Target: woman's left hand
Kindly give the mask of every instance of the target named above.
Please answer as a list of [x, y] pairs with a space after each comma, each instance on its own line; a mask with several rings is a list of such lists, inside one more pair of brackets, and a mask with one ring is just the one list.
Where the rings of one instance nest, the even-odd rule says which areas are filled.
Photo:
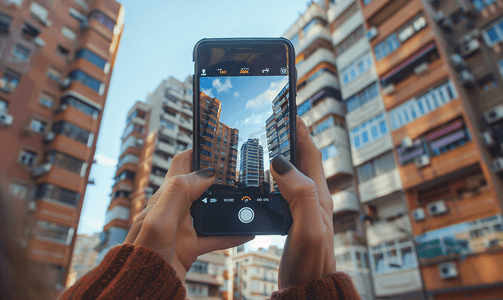
[[174, 157], [169, 170], [161, 186], [148, 202], [146, 207], [135, 220], [126, 238], [124, 243], [144, 246], [159, 254], [163, 259], [173, 267], [182, 281], [184, 280], [187, 272], [198, 256], [213, 251], [237, 246], [253, 239], [253, 236], [237, 237], [198, 237], [192, 223], [190, 209], [192, 202], [199, 198], [214, 182], [215, 171], [207, 168], [190, 173], [193, 150], [189, 149]]

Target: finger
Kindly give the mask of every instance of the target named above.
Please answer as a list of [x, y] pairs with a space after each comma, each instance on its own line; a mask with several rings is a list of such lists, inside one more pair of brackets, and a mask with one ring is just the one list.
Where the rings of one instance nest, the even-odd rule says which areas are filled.
[[333, 213], [333, 204], [326, 180], [324, 172], [321, 153], [313, 140], [305, 123], [298, 115], [297, 117], [297, 148], [299, 160], [299, 170], [314, 181], [316, 185], [318, 193], [320, 196], [320, 203], [328, 215]]
[[145, 208], [137, 217], [133, 223], [124, 242], [124, 244], [133, 244], [140, 231], [145, 217], [148, 213], [153, 207], [155, 205], [150, 205]]
[[148, 201], [147, 206], [154, 204], [158, 201], [160, 195], [164, 189], [167, 184], [168, 184], [169, 178], [179, 175], [184, 175], [190, 173], [192, 158], [193, 149], [190, 148], [174, 156], [167, 174], [161, 186], [156, 192]]
[[203, 255], [203, 254], [218, 250], [221, 250], [238, 246], [254, 239], [254, 236], [235, 236], [229, 237], [198, 237], [199, 255]]

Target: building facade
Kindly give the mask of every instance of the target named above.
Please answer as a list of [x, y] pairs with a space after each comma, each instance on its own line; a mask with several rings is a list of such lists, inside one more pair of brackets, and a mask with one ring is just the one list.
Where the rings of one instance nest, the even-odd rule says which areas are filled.
[[239, 130], [228, 126], [220, 121], [220, 114], [222, 107], [221, 102], [216, 98], [212, 98], [201, 92], [200, 100], [201, 116], [200, 115], [201, 123], [201, 168], [206, 168], [210, 167], [217, 171], [215, 178], [215, 184], [233, 186], [236, 181], [237, 150], [239, 139]]
[[84, 275], [93, 268], [94, 268], [95, 264], [96, 257], [98, 253], [94, 248], [99, 244], [100, 238], [100, 233], [95, 233], [92, 235], [87, 234], [81, 235], [77, 235], [77, 241], [76, 241], [73, 253], [72, 260], [69, 272], [68, 279], [66, 286], [68, 287], [73, 285], [78, 279]]
[[239, 171], [240, 173], [239, 178], [241, 183], [242, 183], [246, 186], [259, 186], [264, 180], [263, 152], [263, 147], [261, 146], [258, 137], [253, 139], [249, 139], [242, 144], [240, 154], [240, 167]]
[[0, 151], [1, 171], [9, 182], [4, 182], [20, 205], [25, 205], [28, 216], [25, 244], [32, 259], [48, 267], [48, 277], [59, 290], [65, 286], [74, 246], [85, 192], [109, 85], [123, 28], [124, 8], [117, 2], [112, 0], [40, 2], [23, 0], [4, 0], [0, 6], [0, 138], [6, 142]]

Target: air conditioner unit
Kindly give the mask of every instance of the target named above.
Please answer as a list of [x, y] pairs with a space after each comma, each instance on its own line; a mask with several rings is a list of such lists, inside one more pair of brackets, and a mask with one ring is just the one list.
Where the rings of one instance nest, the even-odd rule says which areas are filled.
[[500, 157], [493, 159], [491, 163], [492, 170], [496, 173], [499, 174], [503, 173], [503, 157]]
[[444, 18], [445, 19], [444, 15], [442, 11], [438, 11], [438, 12], [434, 14], [433, 18], [435, 22], [439, 23], [443, 22]]
[[389, 85], [382, 89], [382, 93], [385, 95], [390, 95], [395, 93], [395, 88], [393, 84], [389, 84]]
[[454, 262], [451, 262], [447, 263], [439, 264], [438, 269], [439, 267], [439, 273], [441, 278], [446, 279], [458, 277], [458, 271], [456, 266]]
[[39, 37], [37, 37], [33, 40], [36, 45], [40, 47], [44, 47], [46, 44], [46, 42], [42, 39]]
[[483, 113], [485, 121], [489, 124], [492, 124], [502, 119], [503, 119], [503, 104], [501, 104]]
[[371, 27], [373, 28], [370, 28], [366, 34], [366, 35], [368, 39], [368, 40], [372, 40], [373, 39], [378, 35], [378, 31], [376, 27]]
[[36, 201], [29, 201], [28, 204], [27, 210], [30, 212], [35, 212], [37, 209], [37, 205]]
[[427, 63], [425, 63], [427, 62], [423, 63], [415, 67], [414, 70], [415, 74], [420, 75], [421, 75], [428, 71], [428, 67], [429, 68]]
[[476, 39], [472, 39], [468, 41], [461, 44], [460, 47], [460, 54], [464, 57], [466, 57], [472, 54], [480, 49], [480, 44], [478, 40]]
[[427, 154], [419, 156], [415, 159], [415, 163], [417, 168], [421, 168], [426, 166], [430, 164], [430, 159], [428, 155]]
[[401, 144], [401, 148], [406, 149], [411, 148], [413, 146], [413, 142], [411, 138], [407, 136], [403, 138]]
[[32, 171], [32, 177], [36, 178], [37, 177], [47, 174], [51, 169], [52, 167], [52, 163], [45, 163], [35, 167]]
[[140, 147], [143, 146], [144, 142], [144, 140], [142, 139], [137, 139], [136, 141], [136, 145]]
[[44, 139], [44, 143], [48, 143], [54, 140], [56, 134], [53, 132], [47, 132], [49, 133], [45, 134]]
[[450, 58], [453, 63], [453, 64], [457, 70], [462, 70], [466, 68], [466, 63], [462, 56], [459, 54], [454, 54], [453, 56], [452, 54]]
[[443, 214], [448, 212], [447, 205], [446, 207], [445, 201], [441, 200], [438, 201], [430, 203], [427, 205], [427, 209], [430, 215], [435, 216]]
[[475, 80], [474, 76], [468, 71], [467, 70], [463, 70], [460, 75], [460, 80], [462, 85], [466, 87], [471, 86], [474, 84]]
[[8, 114], [4, 112], [0, 112], [0, 125], [7, 126], [11, 125], [13, 122], [13, 116]]
[[414, 210], [413, 209], [412, 215], [413, 213], [414, 220], [417, 221], [425, 220], [425, 213], [423, 208], [419, 208]]
[[66, 78], [60, 83], [60, 87], [63, 89], [65, 89], [69, 87], [71, 83], [71, 79], [70, 78]]
[[482, 138], [485, 146], [489, 148], [492, 147], [494, 147], [496, 144], [496, 142], [491, 131], [488, 130], [481, 133]]

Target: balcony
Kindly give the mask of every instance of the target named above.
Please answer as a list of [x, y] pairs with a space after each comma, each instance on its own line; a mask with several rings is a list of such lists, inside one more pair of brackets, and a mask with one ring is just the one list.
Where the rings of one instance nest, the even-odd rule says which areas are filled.
[[413, 268], [392, 272], [393, 273], [375, 274], [373, 276], [374, 290], [375, 296], [382, 297], [394, 294], [398, 294], [409, 293], [416, 291], [420, 291], [421, 287], [420, 274], [418, 268]]
[[295, 52], [297, 55], [303, 52], [312, 44], [317, 40], [320, 39], [326, 40], [327, 44], [331, 42], [331, 37], [329, 29], [321, 25], [316, 25], [306, 34], [304, 36], [295, 47]]
[[363, 24], [363, 17], [362, 12], [358, 11], [355, 13], [350, 17], [339, 27], [335, 29], [332, 33], [332, 44], [335, 46], [342, 42], [344, 40], [353, 32], [360, 26]]
[[367, 161], [384, 153], [393, 149], [394, 145], [393, 146], [393, 141], [390, 134], [388, 132], [386, 135], [379, 139], [364, 147], [357, 150], [352, 150], [352, 160], [355, 167], [360, 165]]
[[154, 184], [154, 185], [161, 186], [164, 180], [164, 177], [153, 174], [150, 174], [149, 178], [150, 182]]
[[68, 68], [71, 70], [76, 70], [74, 69], [80, 70], [92, 77], [101, 82], [105, 82], [107, 81], [107, 77], [108, 75], [104, 73], [104, 71], [98, 67], [96, 65], [85, 59], [77, 59], [72, 62]]
[[297, 95], [296, 100], [297, 105], [299, 105], [321, 90], [326, 87], [331, 87], [338, 90], [339, 88], [339, 84], [336, 76], [326, 72], [324, 72], [315, 79], [307, 84], [303, 89], [299, 91]]
[[[306, 11], [304, 13], [298, 20], [284, 35], [286, 38], [290, 39], [294, 36], [312, 20], [312, 19], [317, 18], [324, 20], [326, 20], [326, 16], [324, 10], [320, 7], [317, 5], [310, 5]], [[295, 52], [298, 54], [301, 52]]]
[[367, 240], [369, 246], [373, 246], [381, 244], [392, 240], [399, 239], [407, 237], [407, 234], [397, 229], [398, 228], [402, 228], [408, 230], [412, 229], [411, 228], [410, 220], [407, 214], [403, 216], [398, 218], [393, 221], [389, 221], [383, 220], [376, 222], [369, 226], [367, 226]]
[[183, 133], [179, 133], [177, 138], [178, 138], [179, 141], [184, 142], [190, 145], [192, 145], [193, 140], [191, 136], [188, 135]]
[[183, 107], [182, 110], [182, 112], [192, 117], [193, 115], [193, 111], [191, 107]]
[[49, 199], [42, 198], [37, 200], [37, 210], [35, 216], [38, 219], [42, 219], [46, 220], [70, 227], [75, 223], [78, 216], [77, 213], [77, 207], [64, 204], [60, 202]]
[[30, 241], [29, 248], [29, 254], [30, 258], [36, 261], [44, 263], [49, 263], [57, 265], [67, 266], [70, 253], [70, 247], [66, 245], [46, 240], [42, 240], [37, 238], [35, 238]]
[[341, 1], [340, 1], [335, 4], [330, 4], [330, 5], [327, 11], [327, 19], [329, 23], [329, 24], [336, 20], [344, 11], [356, 1], [354, 0], [343, 0]]
[[65, 169], [60, 168], [56, 166], [52, 166], [49, 171], [43, 176], [39, 177], [36, 181], [37, 184], [44, 183], [48, 183], [53, 184], [62, 188], [81, 193], [83, 192], [87, 183], [80, 175]]
[[310, 71], [319, 64], [323, 62], [327, 62], [335, 66], [336, 62], [335, 55], [328, 49], [321, 48], [317, 50], [306, 59], [303, 62], [297, 69], [298, 77], [299, 79], [306, 75]]
[[91, 154], [91, 148], [88, 148], [86, 145], [61, 134], [55, 136], [54, 141], [50, 144], [50, 148], [56, 150], [66, 153], [70, 153], [76, 158], [86, 161], [88, 160]]
[[180, 126], [188, 130], [192, 131], [193, 127], [192, 121], [191, 119], [187, 119], [180, 117], [180, 123], [179, 121]]
[[167, 158], [167, 160], [160, 156], [156, 155], [155, 154], [152, 158], [152, 164], [161, 168], [168, 170], [170, 167], [172, 160], [171, 156], [168, 160]]
[[366, 182], [358, 184], [360, 200], [363, 203], [385, 196], [397, 191], [402, 190], [402, 186], [399, 169], [395, 169], [392, 171], [376, 177]]
[[350, 211], [355, 212], [361, 212], [360, 205], [357, 197], [355, 193], [348, 191], [341, 191], [332, 195], [333, 205], [333, 214], [337, 214]]
[[71, 106], [66, 106], [66, 108], [58, 113], [55, 117], [54, 122], [63, 120], [68, 121], [73, 124], [81, 128], [90, 132], [94, 132], [96, 121], [93, 117], [86, 114]]
[[349, 149], [349, 143], [348, 134], [346, 130], [338, 126], [333, 125], [327, 129], [313, 136], [313, 139], [319, 150], [331, 144], [335, 144], [338, 150], [341, 148]]
[[345, 107], [343, 103], [339, 101], [334, 98], [327, 98], [317, 104], [302, 116], [303, 121], [305, 122], [308, 127], [312, 126], [316, 122], [320, 120], [326, 116], [331, 114], [335, 114], [341, 116], [345, 116]]
[[201, 273], [188, 271], [186, 275], [186, 281], [202, 283], [204, 284], [216, 286], [221, 286], [223, 283], [223, 277], [219, 276], [215, 276], [205, 273]]
[[174, 109], [174, 110], [178, 111], [182, 111], [183, 107], [181, 102], [175, 102], [171, 100], [167, 99], [166, 98], [163, 102], [163, 106]]
[[380, 93], [379, 95], [366, 103], [362, 105], [350, 112], [345, 115], [347, 127], [350, 128], [354, 128], [366, 121], [374, 117], [379, 115], [386, 110], [385, 109]]
[[430, 164], [419, 170], [414, 163], [410, 163], [404, 166], [400, 167], [401, 176], [404, 189], [408, 189], [433, 180], [478, 163], [482, 160], [481, 159], [475, 142], [471, 141], [464, 145], [463, 145], [441, 155], [430, 158]]
[[374, 66], [372, 65], [362, 74], [361, 74], [353, 80], [347, 84], [341, 87], [341, 94], [343, 99], [347, 99], [349, 97], [361, 91], [363, 86], [365, 87], [378, 80], [377, 72]]
[[85, 85], [78, 81], [74, 80], [73, 80], [67, 90], [69, 92], [74, 92], [79, 94], [91, 100], [101, 106], [104, 106], [106, 98], [104, 95], [101, 95], [93, 89]]
[[354, 176], [354, 171], [353, 166], [351, 162], [351, 155], [348, 147], [337, 147], [337, 156], [327, 159], [323, 162], [323, 166], [326, 178], [329, 179], [335, 179], [350, 176]]
[[167, 137], [174, 138], [172, 139], [177, 139], [179, 131], [177, 127], [175, 125], [175, 129], [171, 129], [166, 127], [161, 129], [160, 132], [161, 135]]
[[167, 143], [161, 141], [157, 141], [156, 144], [156, 149], [168, 154], [173, 155], [173, 157], [176, 153], [176, 147]]

